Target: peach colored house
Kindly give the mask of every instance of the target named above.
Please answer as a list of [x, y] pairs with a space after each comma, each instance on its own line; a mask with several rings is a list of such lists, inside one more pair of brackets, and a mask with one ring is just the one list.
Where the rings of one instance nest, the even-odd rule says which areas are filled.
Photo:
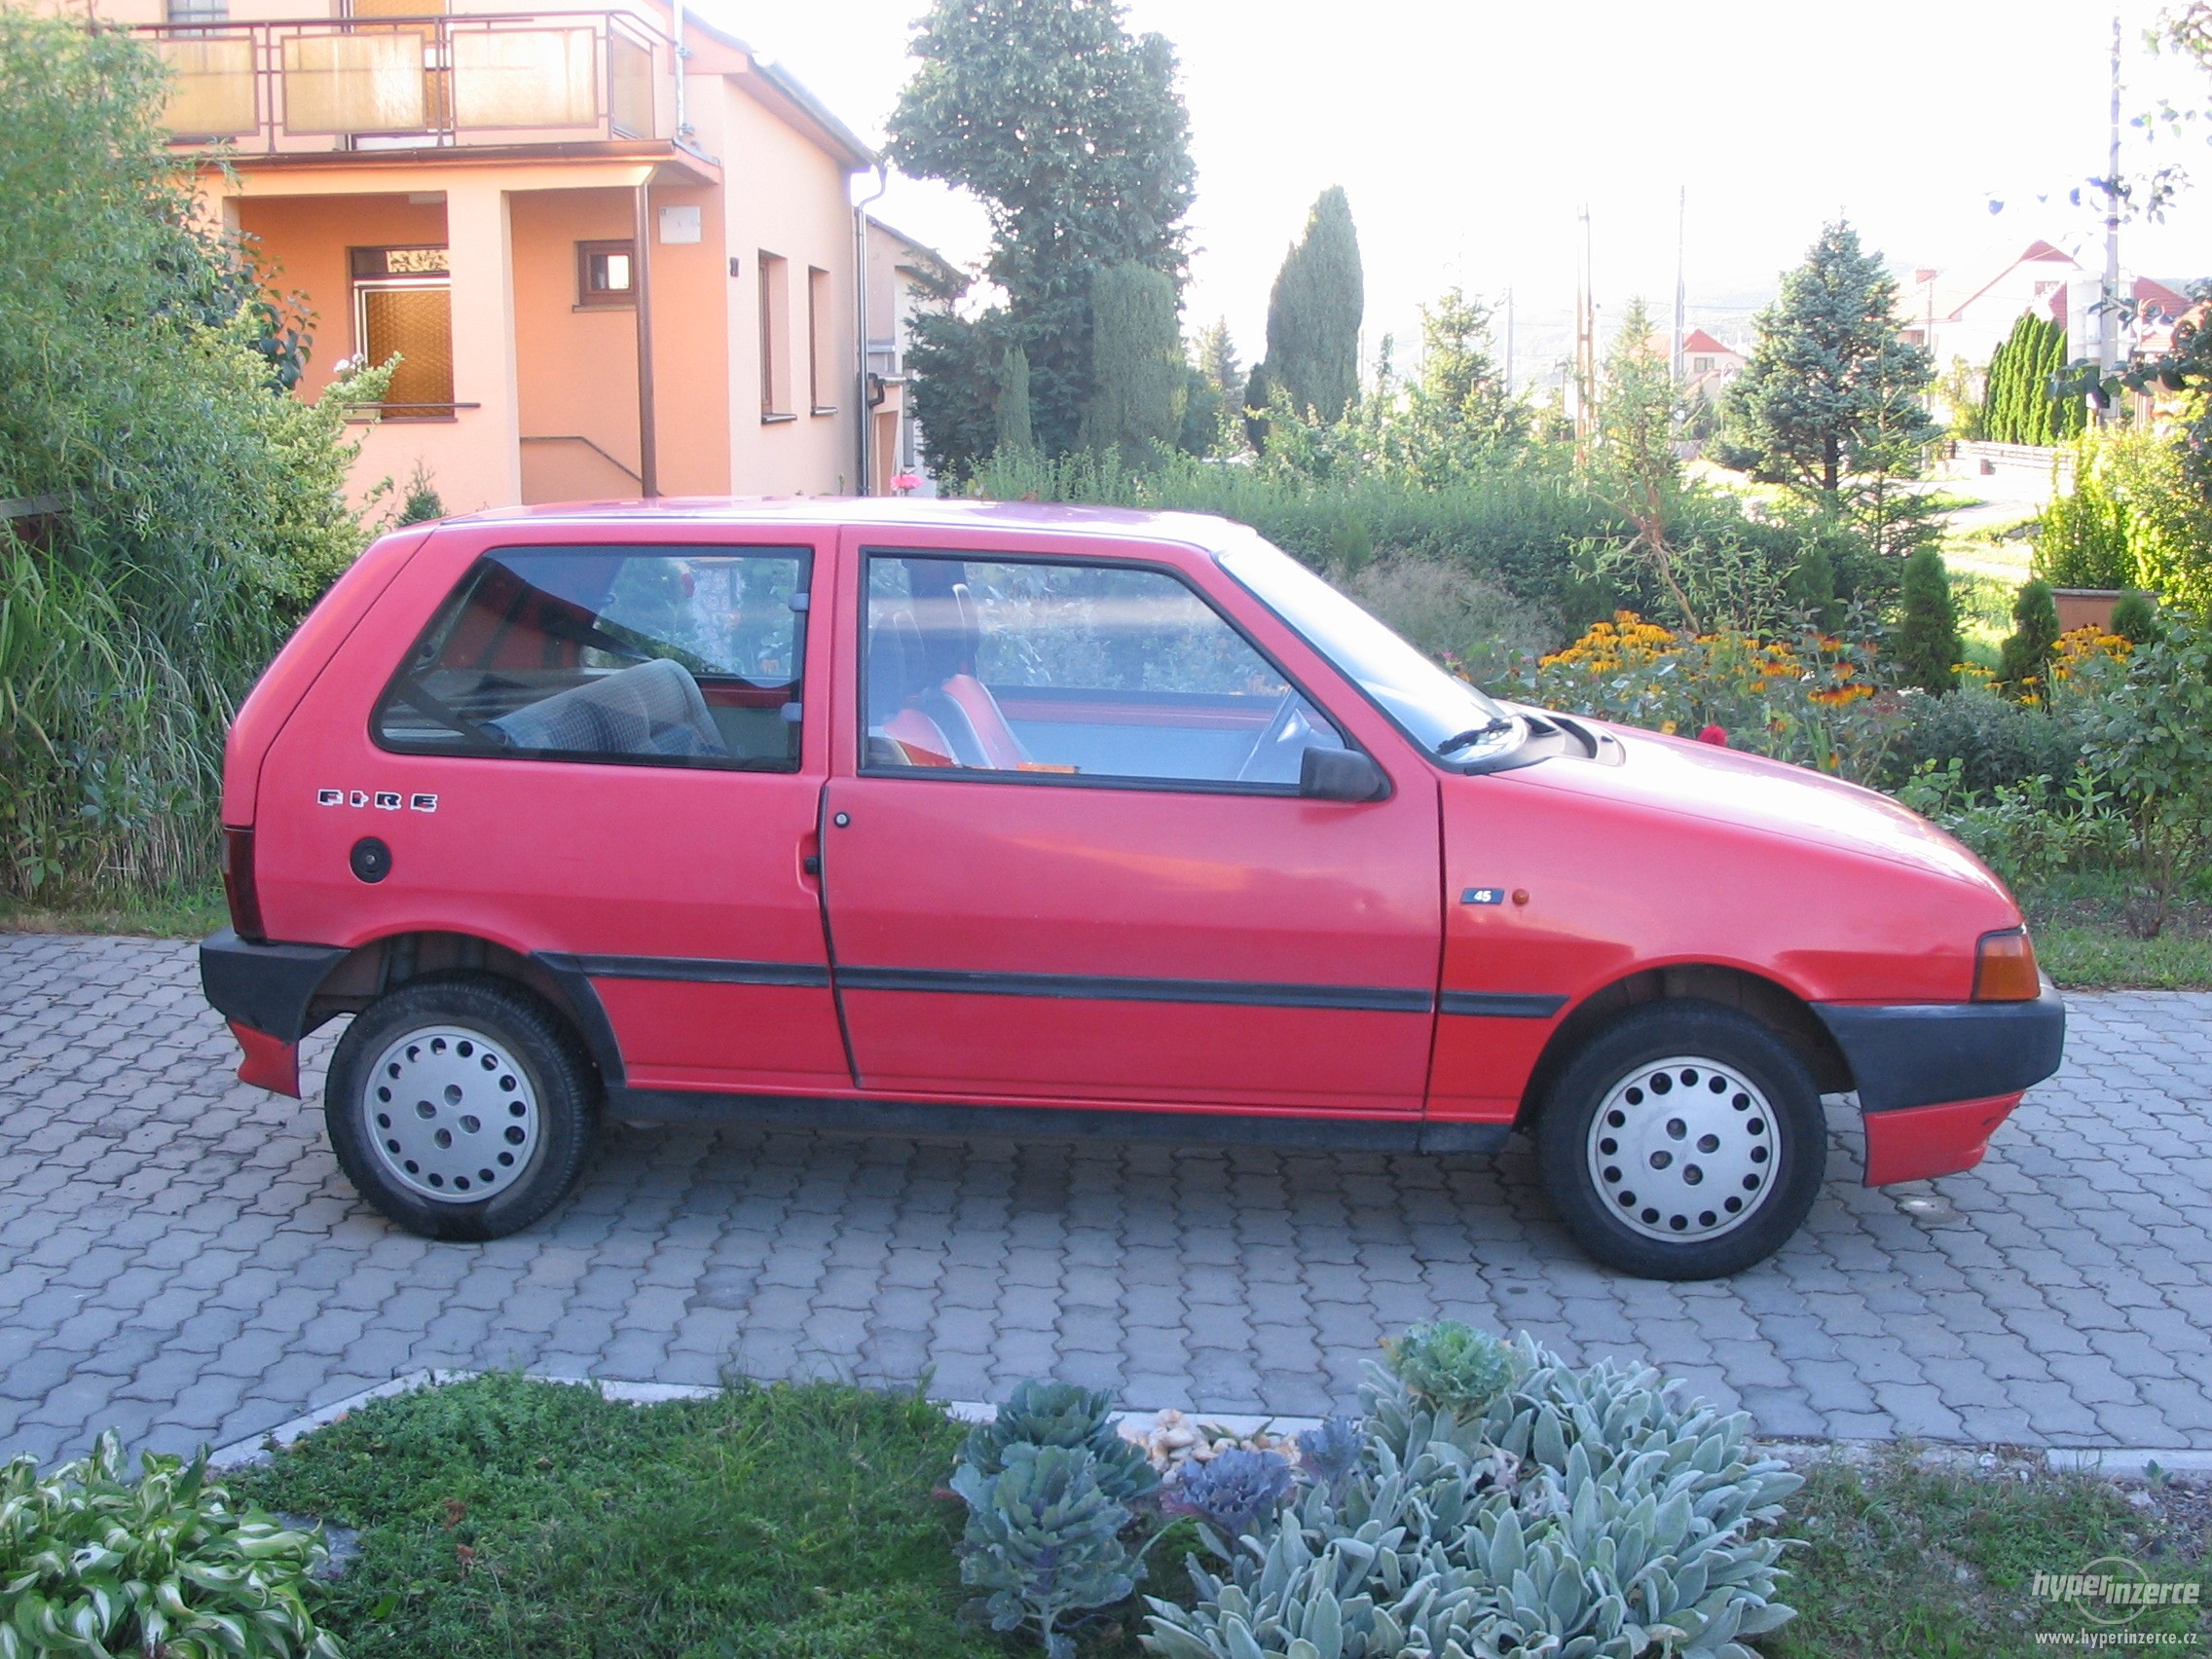
[[534, 10], [519, 1], [388, 0], [95, 0], [102, 18], [138, 27], [175, 75], [166, 122], [180, 147], [222, 149], [231, 167], [203, 166], [201, 190], [212, 212], [259, 240], [285, 290], [302, 289], [318, 315], [305, 395], [316, 395], [346, 357], [403, 358], [354, 471], [357, 491], [424, 467], [449, 512], [523, 502], [664, 494], [842, 493], [864, 490], [869, 474], [859, 300], [862, 229], [848, 184], [876, 158], [793, 79], [735, 39], [658, 0], [616, 0], [590, 10]]
[[947, 258], [870, 215], [866, 222], [867, 363], [874, 432], [870, 448], [874, 469], [871, 493], [890, 494], [892, 478], [904, 477], [916, 480], [907, 493], [934, 498], [938, 488], [924, 458], [905, 364], [915, 315], [950, 308], [946, 291], [958, 275]]

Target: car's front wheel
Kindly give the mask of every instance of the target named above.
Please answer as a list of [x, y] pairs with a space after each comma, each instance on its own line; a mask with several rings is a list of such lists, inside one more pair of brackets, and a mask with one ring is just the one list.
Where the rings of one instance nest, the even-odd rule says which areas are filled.
[[405, 983], [357, 1014], [335, 1050], [325, 1088], [325, 1122], [339, 1162], [361, 1195], [399, 1226], [431, 1238], [480, 1240], [505, 1235], [539, 1218], [572, 1187], [591, 1150], [599, 1094], [597, 1077], [574, 1035], [549, 1007], [523, 988], [483, 976], [431, 976]]
[[1644, 1277], [1699, 1280], [1733, 1273], [1769, 1256], [1798, 1230], [1818, 1195], [1825, 1172], [1825, 1129], [1817, 1088], [1802, 1061], [1777, 1034], [1736, 1010], [1690, 1000], [1644, 1004], [1603, 1029], [1563, 1068], [1536, 1125], [1539, 1170], [1554, 1209], [1582, 1247], [1601, 1263]]

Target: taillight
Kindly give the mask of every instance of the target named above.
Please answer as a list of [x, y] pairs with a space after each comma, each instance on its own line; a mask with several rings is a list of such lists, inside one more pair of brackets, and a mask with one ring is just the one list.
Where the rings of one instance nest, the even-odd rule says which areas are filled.
[[226, 827], [222, 830], [222, 873], [226, 899], [234, 929], [240, 938], [254, 942], [265, 942], [267, 938], [260, 907], [254, 870], [254, 830]]
[[2016, 1001], [2037, 999], [2041, 993], [2040, 974], [2034, 949], [2024, 927], [1986, 934], [1979, 940], [1972, 996], [1974, 1001]]

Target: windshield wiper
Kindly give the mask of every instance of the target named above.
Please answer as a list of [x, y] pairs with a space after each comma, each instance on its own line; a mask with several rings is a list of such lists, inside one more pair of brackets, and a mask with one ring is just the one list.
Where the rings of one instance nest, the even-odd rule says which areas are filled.
[[1474, 745], [1491, 736], [1512, 729], [1515, 720], [1510, 717], [1499, 716], [1493, 718], [1481, 726], [1460, 732], [1433, 746], [1439, 756]]

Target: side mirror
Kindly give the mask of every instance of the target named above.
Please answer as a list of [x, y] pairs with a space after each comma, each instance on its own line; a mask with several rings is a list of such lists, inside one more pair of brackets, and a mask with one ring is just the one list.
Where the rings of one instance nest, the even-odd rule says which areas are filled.
[[1387, 779], [1373, 759], [1361, 752], [1344, 749], [1308, 748], [1302, 752], [1299, 795], [1305, 798], [1355, 802], [1375, 800], [1387, 793]]

